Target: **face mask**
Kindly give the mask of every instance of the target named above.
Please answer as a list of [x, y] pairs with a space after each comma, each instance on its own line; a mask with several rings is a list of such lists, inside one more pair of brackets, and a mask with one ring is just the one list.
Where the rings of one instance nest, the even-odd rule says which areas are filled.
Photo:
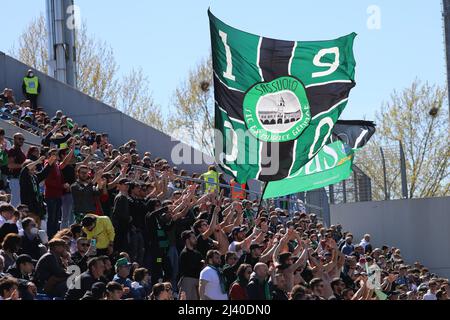
[[9, 220], [7, 220], [6, 223], [11, 224], [15, 224], [15, 220], [11, 219]]
[[37, 235], [39, 231], [38, 228], [35, 227], [30, 230], [31, 235], [37, 236], [35, 235]]
[[79, 156], [81, 152], [80, 153], [80, 149], [75, 149], [74, 151], [74, 155], [77, 156]]
[[30, 77], [34, 77], [34, 73], [29, 73], [29, 75]]

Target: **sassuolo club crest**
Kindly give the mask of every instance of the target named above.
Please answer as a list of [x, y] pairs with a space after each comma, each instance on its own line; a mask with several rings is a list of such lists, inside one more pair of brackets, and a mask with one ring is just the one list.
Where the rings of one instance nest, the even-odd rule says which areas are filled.
[[269, 82], [258, 83], [254, 85], [247, 91], [243, 104], [244, 118], [247, 126], [252, 135], [262, 141], [269, 142], [283, 142], [296, 139], [304, 130], [309, 124], [311, 120], [310, 108], [305, 88], [302, 82], [296, 78], [291, 76], [283, 76]]

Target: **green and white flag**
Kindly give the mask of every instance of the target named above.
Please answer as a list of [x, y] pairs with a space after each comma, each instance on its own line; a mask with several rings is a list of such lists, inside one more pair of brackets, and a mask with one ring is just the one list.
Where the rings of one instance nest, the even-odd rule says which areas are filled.
[[329, 143], [323, 147], [315, 157], [307, 164], [294, 174], [282, 180], [270, 182], [266, 186], [263, 198], [267, 199], [281, 197], [300, 192], [313, 190], [337, 183], [350, 177], [354, 158], [354, 152], [366, 145], [375, 132], [375, 123], [368, 121], [338, 121], [334, 128], [332, 136]]
[[349, 93], [354, 86], [355, 62], [353, 51], [354, 33], [337, 39], [325, 41], [288, 41], [271, 39], [241, 31], [225, 24], [209, 12], [211, 34], [214, 75], [216, 146], [216, 161], [226, 172], [234, 176], [240, 184], [252, 179], [263, 181], [279, 181], [294, 174], [315, 157], [329, 139], [335, 124], [347, 104]]
[[337, 183], [350, 177], [352, 170], [354, 155], [353, 150], [339, 140], [335, 142], [324, 146], [312, 160], [293, 175], [282, 180], [269, 182], [265, 190], [263, 199], [275, 198], [289, 195], [295, 193], [313, 190]]

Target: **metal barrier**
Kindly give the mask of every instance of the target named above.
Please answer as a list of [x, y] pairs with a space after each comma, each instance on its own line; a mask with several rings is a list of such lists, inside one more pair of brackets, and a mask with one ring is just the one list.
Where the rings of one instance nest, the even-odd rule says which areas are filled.
[[0, 114], [1, 116], [5, 116], [9, 119], [2, 119], [6, 121], [11, 120], [13, 120], [21, 124], [38, 132], [39, 134], [44, 132], [44, 130], [29, 123], [25, 121], [24, 121], [17, 117], [10, 114], [11, 113], [5, 112], [0, 110]]

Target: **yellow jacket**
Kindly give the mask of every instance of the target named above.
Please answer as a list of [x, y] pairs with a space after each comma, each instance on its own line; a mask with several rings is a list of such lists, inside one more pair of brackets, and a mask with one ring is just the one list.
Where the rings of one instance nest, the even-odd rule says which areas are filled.
[[105, 216], [98, 216], [96, 221], [96, 225], [92, 231], [89, 231], [83, 227], [83, 231], [87, 234], [87, 240], [96, 239], [96, 249], [104, 249], [108, 248], [109, 244], [114, 241], [115, 235], [115, 231], [111, 221], [109, 217]]

